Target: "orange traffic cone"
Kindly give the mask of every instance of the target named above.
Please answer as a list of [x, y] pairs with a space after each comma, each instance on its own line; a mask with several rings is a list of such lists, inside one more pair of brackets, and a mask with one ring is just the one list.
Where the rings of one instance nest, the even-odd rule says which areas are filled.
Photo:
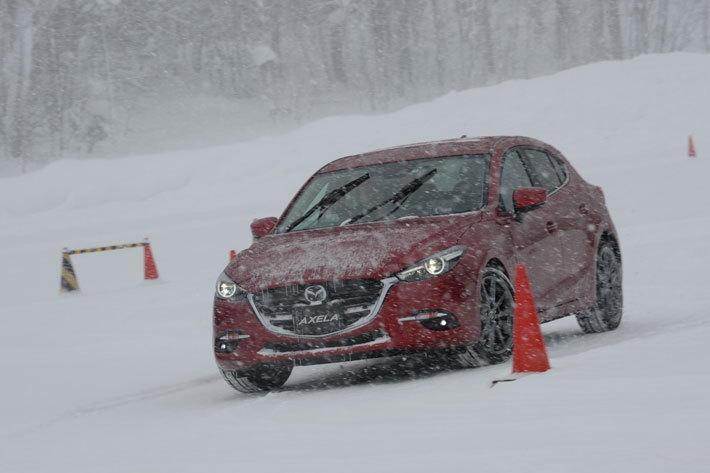
[[148, 280], [153, 279], [158, 279], [158, 273], [152, 253], [150, 243], [146, 241], [146, 243], [144, 246], [144, 279]]
[[547, 355], [533, 298], [525, 266], [519, 264], [516, 269], [513, 353], [513, 373], [534, 372], [543, 372], [550, 369], [549, 361]]
[[230, 261], [231, 261], [236, 258], [236, 251], [234, 250], [230, 250], [230, 258], [229, 256]]
[[695, 150], [693, 141], [692, 136], [689, 136], [688, 155], [688, 157], [696, 157], [696, 152]]

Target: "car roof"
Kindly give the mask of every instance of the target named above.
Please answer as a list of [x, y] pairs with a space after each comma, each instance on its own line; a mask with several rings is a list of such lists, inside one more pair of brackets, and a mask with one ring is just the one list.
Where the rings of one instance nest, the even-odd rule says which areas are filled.
[[481, 137], [468, 137], [464, 136], [460, 138], [411, 144], [376, 150], [365, 153], [343, 157], [332, 162], [320, 169], [317, 173], [321, 173], [369, 165], [417, 159], [474, 154], [489, 154], [497, 142], [504, 138], [518, 138], [522, 141], [537, 141], [522, 137], [493, 136]]

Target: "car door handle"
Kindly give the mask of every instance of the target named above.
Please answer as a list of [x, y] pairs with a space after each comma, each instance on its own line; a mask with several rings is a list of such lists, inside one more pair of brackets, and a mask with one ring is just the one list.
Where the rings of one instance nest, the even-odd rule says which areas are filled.
[[556, 223], [551, 221], [548, 221], [546, 225], [546, 230], [550, 233], [552, 233], [557, 230], [558, 227]]
[[589, 209], [587, 208], [586, 204], [581, 204], [579, 207], [579, 211], [582, 215], [586, 215], [589, 213]]

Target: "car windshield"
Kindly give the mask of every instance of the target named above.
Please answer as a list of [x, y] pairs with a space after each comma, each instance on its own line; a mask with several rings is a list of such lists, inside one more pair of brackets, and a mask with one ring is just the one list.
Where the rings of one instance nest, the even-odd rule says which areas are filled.
[[428, 216], [467, 212], [481, 209], [486, 203], [489, 155], [463, 155], [450, 157], [421, 159], [366, 166], [329, 172], [316, 175], [301, 192], [277, 227], [275, 233], [369, 222], [415, 216]]

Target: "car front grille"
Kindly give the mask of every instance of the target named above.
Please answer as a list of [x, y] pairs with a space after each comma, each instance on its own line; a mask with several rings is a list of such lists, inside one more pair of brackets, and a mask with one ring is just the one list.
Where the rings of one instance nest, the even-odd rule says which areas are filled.
[[[374, 279], [357, 279], [323, 282], [271, 288], [250, 295], [249, 299], [253, 309], [266, 328], [275, 333], [308, 338], [321, 337], [352, 330], [365, 324], [375, 316], [393, 282], [392, 278], [381, 281]], [[321, 296], [322, 300], [310, 301], [306, 299], [306, 292], [309, 288], [317, 293], [321, 288], [325, 290], [325, 296]]]

